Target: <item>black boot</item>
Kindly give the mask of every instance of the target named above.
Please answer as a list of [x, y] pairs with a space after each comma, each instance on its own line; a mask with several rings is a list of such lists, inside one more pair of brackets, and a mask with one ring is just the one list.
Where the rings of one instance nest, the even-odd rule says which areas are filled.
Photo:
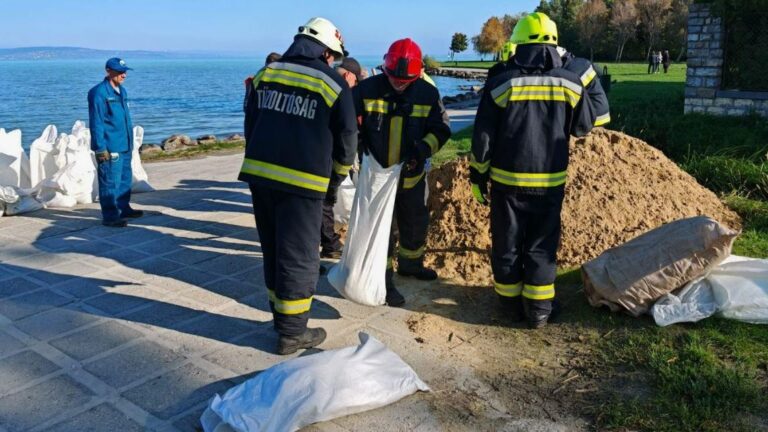
[[322, 328], [308, 328], [303, 334], [296, 336], [287, 336], [281, 335], [278, 340], [277, 353], [280, 355], [287, 355], [295, 353], [300, 349], [305, 349], [312, 348], [320, 344], [325, 340], [327, 335], [325, 330]]
[[414, 277], [415, 278], [421, 280], [429, 281], [437, 279], [437, 274], [434, 270], [423, 267], [423, 258], [414, 259], [410, 259], [399, 257], [398, 262], [398, 274], [402, 276]]
[[385, 300], [387, 305], [391, 307], [402, 307], [405, 303], [405, 299], [401, 293], [397, 290], [394, 284], [394, 273], [392, 269], [387, 269], [386, 274], [386, 295]]
[[522, 322], [526, 317], [524, 310], [523, 302], [521, 296], [509, 297], [498, 295], [499, 301], [499, 306], [502, 317], [512, 322]]
[[557, 312], [554, 308], [556, 302], [549, 300], [533, 300], [525, 298], [523, 303], [529, 329], [539, 329], [545, 327], [549, 321], [559, 313], [559, 303], [556, 304], [557, 308]]

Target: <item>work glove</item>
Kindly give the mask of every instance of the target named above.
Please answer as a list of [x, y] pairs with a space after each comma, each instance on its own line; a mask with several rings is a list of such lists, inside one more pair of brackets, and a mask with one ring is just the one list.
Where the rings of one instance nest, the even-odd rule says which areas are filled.
[[488, 193], [487, 182], [481, 182], [479, 183], [472, 183], [471, 188], [472, 186], [472, 191], [473, 195], [478, 202], [483, 205], [489, 205], [490, 199], [489, 201]]
[[414, 142], [410, 148], [405, 160], [405, 165], [407, 170], [411, 171], [421, 164], [425, 162], [430, 155], [430, 150], [427, 144], [420, 140]]
[[106, 151], [102, 151], [104, 152], [99, 152], [95, 153], [95, 158], [96, 156], [97, 163], [102, 164], [100, 163], [108, 162], [111, 160], [111, 156], [110, 152]]

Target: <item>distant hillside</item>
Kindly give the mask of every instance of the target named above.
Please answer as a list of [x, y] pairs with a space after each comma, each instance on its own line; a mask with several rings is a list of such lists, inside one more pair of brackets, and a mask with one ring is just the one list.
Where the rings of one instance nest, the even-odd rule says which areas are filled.
[[202, 55], [177, 52], [150, 51], [130, 50], [117, 50], [113, 51], [76, 47], [26, 47], [21, 48], [0, 49], [0, 60], [38, 60], [61, 59], [84, 59], [118, 57], [124, 57], [133, 59], [140, 58], [169, 58], [192, 57]]

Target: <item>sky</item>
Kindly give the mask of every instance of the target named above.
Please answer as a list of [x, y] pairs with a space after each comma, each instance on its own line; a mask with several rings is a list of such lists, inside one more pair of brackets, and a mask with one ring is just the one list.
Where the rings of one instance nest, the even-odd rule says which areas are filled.
[[383, 54], [392, 41], [409, 36], [419, 43], [426, 55], [444, 56], [448, 54], [451, 37], [455, 32], [465, 33], [470, 37], [479, 33], [482, 25], [489, 17], [534, 10], [539, 0], [460, 0], [397, 0], [319, 1], [279, 0], [275, 1], [247, 0], [0, 0], [0, 14], [4, 17], [0, 30], [0, 48], [40, 46], [69, 46], [116, 50], [190, 51], [253, 54], [284, 50], [290, 43], [298, 27], [314, 16], [322, 16], [331, 20], [340, 30], [351, 55]]

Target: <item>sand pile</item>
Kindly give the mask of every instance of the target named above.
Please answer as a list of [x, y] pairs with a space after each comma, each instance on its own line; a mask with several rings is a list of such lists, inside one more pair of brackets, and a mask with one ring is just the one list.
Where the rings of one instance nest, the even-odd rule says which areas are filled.
[[[699, 184], [660, 151], [640, 140], [618, 132], [598, 128], [587, 137], [571, 140], [569, 172], [562, 218], [563, 228], [557, 263], [562, 266], [578, 266], [609, 248], [623, 243], [649, 230], [676, 219], [698, 215], [707, 215], [734, 229], [741, 228], [740, 218], [723, 204], [716, 195]], [[490, 246], [489, 211], [473, 199], [468, 178], [468, 160], [461, 159], [431, 171], [429, 175], [430, 193], [429, 204], [432, 214], [427, 244], [427, 263], [437, 268], [440, 276], [460, 283], [483, 285], [492, 283], [489, 255]]]

